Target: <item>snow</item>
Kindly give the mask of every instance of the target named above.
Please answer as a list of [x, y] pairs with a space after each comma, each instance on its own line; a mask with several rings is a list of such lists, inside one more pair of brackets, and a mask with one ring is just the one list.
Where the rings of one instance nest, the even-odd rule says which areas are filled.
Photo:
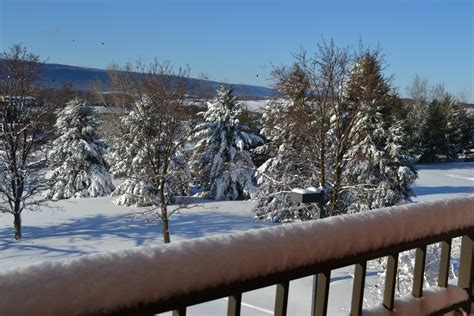
[[[148, 302], [169, 297], [176, 294], [232, 282], [351, 255], [457, 229], [474, 226], [474, 196], [434, 202], [412, 204], [307, 222], [186, 240], [163, 246], [140, 247], [119, 251], [95, 254], [67, 260], [47, 262], [0, 272], [0, 310], [25, 316], [33, 310], [39, 313], [63, 314], [86, 313], [95, 308], [111, 309], [117, 306], [132, 306], [139, 302]], [[108, 293], [105, 297], [98, 293]], [[23, 298], [23, 304], [17, 305]], [[61, 296], [61, 300], [53, 299]]]
[[[0, 214], [0, 264], [2, 270], [45, 261], [53, 261], [110, 251], [124, 250], [140, 246], [162, 246], [161, 227], [143, 224], [140, 220], [131, 221], [128, 214], [142, 209], [114, 205], [110, 197], [64, 200], [50, 204], [40, 212], [23, 212], [24, 238], [18, 241], [13, 240], [13, 218], [6, 214]], [[172, 244], [176, 241], [199, 237], [235, 232], [275, 225], [267, 222], [253, 222], [251, 210], [255, 203], [243, 201], [219, 202], [204, 201], [198, 206], [185, 210], [171, 217], [170, 223]], [[472, 178], [474, 173], [474, 162], [424, 165], [420, 165], [419, 178], [415, 184], [416, 202], [437, 200], [452, 196], [465, 196], [473, 193], [473, 182], [468, 178]], [[328, 315], [347, 315], [351, 297], [353, 266], [332, 271]], [[272, 286], [243, 294], [242, 315], [272, 315], [276, 287]], [[289, 315], [309, 315], [312, 292], [312, 276], [290, 282], [290, 289], [288, 311]], [[188, 315], [204, 316], [209, 315], [222, 315], [226, 313], [227, 302], [224, 298], [218, 300], [193, 306], [188, 309]], [[370, 297], [368, 287], [378, 280], [377, 275], [380, 271], [368, 269], [366, 281], [366, 297], [369, 304], [379, 303]], [[25, 301], [26, 294], [21, 301]]]
[[318, 193], [322, 191], [324, 189], [320, 188], [318, 189], [314, 187], [309, 187], [305, 189], [296, 188], [291, 190], [291, 192], [297, 193], [300, 194], [314, 193], [316, 192]]
[[436, 287], [432, 287], [423, 291], [423, 298], [416, 298], [411, 295], [407, 295], [402, 298], [395, 300], [393, 312], [386, 310], [382, 305], [362, 311], [364, 316], [379, 316], [402, 315], [427, 315], [460, 302], [467, 300], [469, 297], [466, 291], [456, 286], [449, 286], [446, 288]]
[[243, 109], [245, 109], [254, 112], [262, 112], [268, 100], [245, 100], [243, 101], [242, 102], [241, 100]]
[[416, 196], [413, 200], [418, 202], [429, 201], [457, 196], [465, 196], [470, 194], [474, 194], [474, 162], [453, 162], [449, 163], [418, 164], [419, 177], [416, 181], [413, 189]]

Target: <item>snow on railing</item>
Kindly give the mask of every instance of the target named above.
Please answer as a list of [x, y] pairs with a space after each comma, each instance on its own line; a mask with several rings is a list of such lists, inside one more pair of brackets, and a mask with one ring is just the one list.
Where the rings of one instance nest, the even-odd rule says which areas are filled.
[[223, 286], [245, 280], [251, 280], [260, 276], [270, 275], [386, 248], [391, 246], [459, 230], [474, 228], [474, 196], [427, 203], [410, 204], [313, 221], [194, 239], [153, 247], [139, 247], [128, 250], [89, 255], [62, 261], [46, 262], [8, 270], [0, 271], [0, 315], [70, 315], [100, 311], [111, 311], [136, 305], [158, 302], [187, 293]]

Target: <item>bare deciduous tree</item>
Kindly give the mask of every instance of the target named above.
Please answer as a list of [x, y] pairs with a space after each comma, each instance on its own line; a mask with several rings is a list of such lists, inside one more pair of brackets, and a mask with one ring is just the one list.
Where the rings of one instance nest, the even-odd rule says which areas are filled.
[[38, 172], [42, 163], [41, 159], [35, 152], [42, 140], [41, 118], [46, 112], [44, 108], [35, 103], [34, 95], [37, 89], [36, 82], [41, 69], [40, 57], [28, 52], [26, 48], [15, 44], [9, 51], [3, 52], [0, 56], [0, 203], [0, 211], [14, 215], [15, 239], [20, 239], [22, 235], [21, 226], [21, 215], [24, 209], [32, 207], [40, 202], [35, 196], [42, 184], [38, 176]]

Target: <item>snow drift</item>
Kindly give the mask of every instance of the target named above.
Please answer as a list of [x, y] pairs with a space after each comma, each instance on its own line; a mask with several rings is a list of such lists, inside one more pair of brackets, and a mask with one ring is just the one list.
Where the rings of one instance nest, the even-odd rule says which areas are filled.
[[0, 314], [5, 315], [28, 315], [32, 313], [54, 315], [71, 315], [90, 312], [99, 309], [108, 310], [123, 306], [132, 306], [139, 302], [148, 302], [162, 299], [178, 294], [255, 277], [288, 269], [346, 256], [459, 229], [474, 227], [474, 196], [420, 204], [412, 204], [307, 222], [189, 240], [158, 247], [142, 247], [129, 250], [90, 255], [64, 261], [46, 262], [0, 272]]

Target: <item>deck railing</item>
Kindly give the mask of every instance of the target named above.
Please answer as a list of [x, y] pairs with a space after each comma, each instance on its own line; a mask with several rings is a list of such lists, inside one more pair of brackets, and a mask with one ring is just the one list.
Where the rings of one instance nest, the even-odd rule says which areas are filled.
[[[413, 204], [303, 223], [279, 226], [223, 236], [214, 236], [176, 243], [165, 246], [76, 259], [65, 263], [52, 263], [0, 274], [0, 314], [12, 311], [41, 313], [41, 308], [54, 314], [137, 315], [150, 315], [170, 311], [177, 316], [184, 316], [188, 306], [228, 296], [227, 315], [240, 315], [242, 293], [276, 284], [274, 314], [280, 316], [287, 315], [289, 284], [291, 280], [314, 275], [313, 294], [311, 315], [327, 315], [331, 270], [355, 264], [351, 309], [351, 315], [362, 315], [367, 261], [387, 256], [386, 278], [383, 295], [383, 309], [390, 310], [399, 308], [394, 298], [399, 252], [416, 249], [412, 294], [414, 298], [424, 297], [423, 285], [427, 245], [441, 242], [441, 253], [438, 286], [447, 289], [452, 238], [462, 237], [458, 287], [451, 287], [457, 294], [429, 314], [440, 315], [449, 311], [462, 310], [468, 314], [474, 312], [474, 200], [473, 196], [438, 202]], [[13, 307], [7, 304], [16, 298], [16, 287], [24, 296], [37, 295], [24, 306]], [[61, 280], [42, 283], [42, 273], [57, 273]], [[48, 297], [62, 291], [64, 302], [48, 301]], [[119, 292], [127, 287], [130, 291], [129, 296]], [[82, 282], [79, 289], [74, 289], [74, 282]], [[137, 268], [130, 267], [136, 262]]]

